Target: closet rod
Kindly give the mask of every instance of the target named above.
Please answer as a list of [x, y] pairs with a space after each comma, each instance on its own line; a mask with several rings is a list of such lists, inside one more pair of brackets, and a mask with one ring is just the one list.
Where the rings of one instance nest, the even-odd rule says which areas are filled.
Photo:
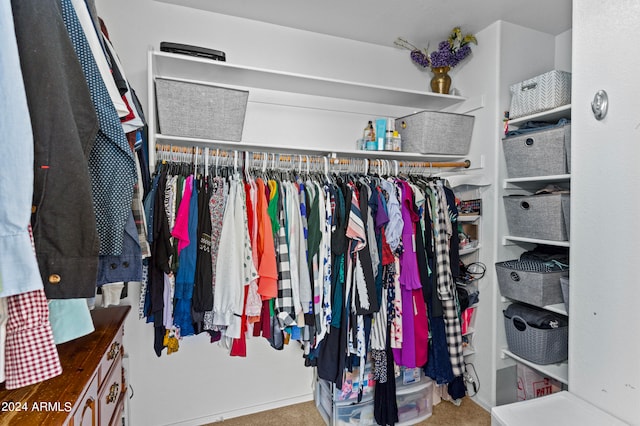
[[[395, 163], [398, 167], [421, 168], [469, 168], [471, 165], [471, 160], [466, 160], [457, 162], [453, 161], [433, 161], [429, 162], [419, 161], [401, 161], [390, 159], [371, 159], [361, 158], [356, 155], [352, 157], [343, 156], [330, 158], [330, 162], [334, 164], [349, 164], [353, 161], [354, 162], [366, 160], [368, 166], [378, 167], [389, 162]], [[155, 144], [156, 152], [177, 153], [196, 155], [202, 155], [204, 151], [204, 147], [184, 146], [185, 145], [177, 146], [166, 144]], [[313, 155], [297, 154], [277, 154], [279, 161], [292, 162], [294, 158], [303, 163], [314, 163], [321, 162], [323, 157], [327, 157], [320, 154]], [[253, 151], [253, 160], [259, 160], [266, 151], [262, 151], [242, 149], [225, 149], [223, 150], [217, 150], [220, 156], [225, 157], [239, 151]], [[273, 157], [274, 153], [269, 154]]]
[[[466, 161], [454, 162], [431, 162], [409, 161], [399, 161], [398, 164], [399, 167], [432, 168], [468, 168], [472, 165], [470, 160], [464, 160]], [[375, 159], [371, 161], [371, 166], [379, 166], [381, 161], [389, 161], [387, 160], [383, 160]]]

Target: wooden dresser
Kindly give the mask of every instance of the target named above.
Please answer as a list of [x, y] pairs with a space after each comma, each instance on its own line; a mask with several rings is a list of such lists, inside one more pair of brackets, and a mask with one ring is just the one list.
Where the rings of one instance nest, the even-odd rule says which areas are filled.
[[96, 309], [91, 312], [95, 328], [93, 333], [57, 346], [63, 371], [61, 375], [41, 383], [13, 390], [7, 390], [0, 384], [0, 425], [68, 425], [73, 426], [120, 425], [127, 385], [125, 381], [122, 360], [124, 352], [122, 342], [124, 322], [131, 306], [118, 306], [101, 309]]

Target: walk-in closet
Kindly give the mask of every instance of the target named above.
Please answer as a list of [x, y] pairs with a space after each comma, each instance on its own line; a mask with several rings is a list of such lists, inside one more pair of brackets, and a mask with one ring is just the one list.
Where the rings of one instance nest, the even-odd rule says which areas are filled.
[[0, 8], [0, 90], [4, 99], [0, 121], [5, 150], [0, 164], [0, 425], [46, 424], [57, 425], [354, 425], [640, 425], [640, 326], [634, 315], [640, 292], [635, 280], [640, 234], [636, 225], [639, 147], [638, 58], [633, 51], [635, 30], [640, 24], [640, 6], [635, 2], [490, 0], [481, 5], [470, 2], [356, 0], [348, 2], [157, 0], [5, 0]]

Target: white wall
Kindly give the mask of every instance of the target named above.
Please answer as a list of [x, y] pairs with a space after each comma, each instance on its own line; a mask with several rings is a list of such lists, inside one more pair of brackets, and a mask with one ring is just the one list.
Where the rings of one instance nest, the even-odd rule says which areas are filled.
[[[147, 110], [147, 51], [151, 46], [158, 51], [160, 41], [170, 41], [203, 46], [225, 51], [229, 62], [258, 67], [421, 90], [428, 88], [430, 74], [415, 67], [411, 62], [407, 51], [373, 45], [189, 9], [148, 0], [127, 1], [123, 0], [98, 1], [97, 6], [100, 15], [105, 21], [128, 78]], [[231, 358], [224, 349], [209, 343], [205, 335], [184, 338], [178, 353], [157, 358], [153, 350], [153, 327], [138, 318], [133, 311], [125, 325], [125, 346], [130, 358], [130, 383], [133, 389], [133, 397], [130, 401], [130, 425], [163, 425], [174, 424], [195, 425], [312, 399], [312, 369], [305, 367], [301, 352], [294, 343], [281, 352], [271, 349], [265, 339], [257, 338], [249, 339], [247, 359]], [[132, 285], [126, 303], [137, 306], [138, 286]]]

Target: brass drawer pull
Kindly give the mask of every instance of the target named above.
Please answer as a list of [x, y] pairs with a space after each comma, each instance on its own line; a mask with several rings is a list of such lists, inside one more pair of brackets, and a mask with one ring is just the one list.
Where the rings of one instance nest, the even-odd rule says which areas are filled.
[[120, 343], [118, 342], [114, 342], [111, 346], [111, 348], [109, 352], [108, 353], [107, 358], [108, 360], [112, 360], [116, 358], [118, 354], [120, 347]]
[[119, 389], [119, 384], [115, 381], [111, 386], [109, 392], [109, 393], [106, 398], [106, 403], [109, 404], [114, 402], [118, 399]]

